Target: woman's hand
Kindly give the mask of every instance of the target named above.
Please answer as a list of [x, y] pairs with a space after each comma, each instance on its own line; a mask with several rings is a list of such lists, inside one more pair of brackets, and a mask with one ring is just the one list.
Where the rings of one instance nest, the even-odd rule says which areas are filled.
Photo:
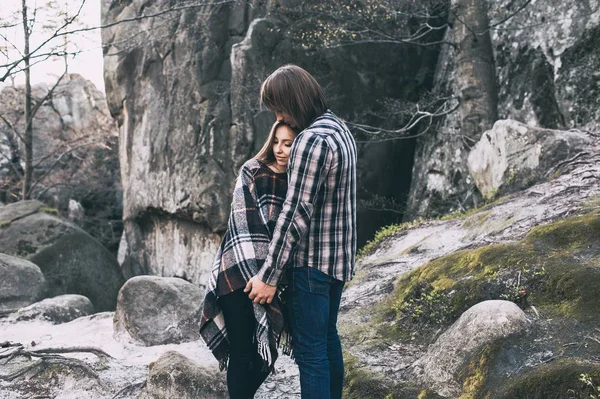
[[255, 303], [265, 304], [270, 304], [272, 301], [276, 292], [276, 287], [264, 283], [258, 276], [255, 276], [250, 279], [245, 288], [244, 291], [246, 293], [250, 292], [248, 297]]

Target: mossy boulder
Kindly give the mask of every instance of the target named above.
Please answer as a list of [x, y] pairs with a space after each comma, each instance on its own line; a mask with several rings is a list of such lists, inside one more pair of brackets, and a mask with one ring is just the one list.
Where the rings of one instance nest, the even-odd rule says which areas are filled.
[[474, 249], [460, 251], [434, 260], [399, 279], [391, 300], [379, 308], [386, 319], [395, 321], [395, 330], [407, 331], [437, 328], [451, 324], [468, 308], [483, 300], [500, 299], [513, 301], [523, 308], [532, 305], [549, 316], [572, 318], [584, 322], [600, 319], [600, 303], [597, 299], [600, 285], [600, 217], [598, 213], [592, 213], [584, 216], [574, 217], [532, 229], [523, 241], [513, 243], [492, 245]]
[[[587, 372], [594, 378], [590, 364], [597, 360], [596, 345], [589, 337], [599, 339], [596, 329], [600, 321], [600, 302], [598, 298], [600, 283], [600, 215], [597, 210], [586, 209], [585, 213], [534, 228], [519, 242], [491, 245], [459, 251], [436, 259], [398, 278], [393, 291], [386, 300], [376, 304], [376, 316], [371, 318], [369, 326], [364, 329], [376, 332], [365, 335], [373, 347], [392, 346], [403, 348], [428, 347], [433, 350], [431, 344], [470, 307], [483, 301], [499, 299], [511, 301], [524, 310], [530, 322], [521, 334], [478, 347], [467, 356], [463, 353], [464, 345], [456, 345], [460, 353], [455, 356], [462, 365], [454, 374], [456, 390], [447, 397], [476, 398], [513, 398], [569, 397], [556, 395], [545, 396], [547, 386], [560, 385], [572, 390], [582, 386], [579, 375]], [[526, 383], [525, 375], [535, 376], [539, 373], [549, 379], [536, 388], [510, 388], [519, 381]], [[552, 368], [546, 369], [553, 360], [570, 365], [580, 365], [567, 372], [569, 379], [559, 377], [560, 373]], [[397, 380], [414, 382], [407, 373], [399, 372]], [[376, 381], [380, 376], [374, 373], [363, 380]], [[418, 387], [432, 389], [431, 383], [421, 382]], [[464, 329], [456, 334], [464, 334], [466, 339], [471, 333]], [[522, 389], [530, 395], [513, 396]], [[439, 395], [446, 391], [436, 389]], [[511, 376], [509, 385], [506, 376]]]
[[47, 296], [51, 297], [66, 294], [80, 294], [90, 299], [98, 311], [114, 310], [118, 292], [125, 280], [115, 257], [95, 239], [81, 229], [56, 215], [54, 210], [37, 201], [22, 201], [0, 208], [0, 221], [5, 225], [0, 230], [0, 252], [29, 260], [39, 267], [47, 282]]
[[31, 304], [42, 298], [44, 294], [45, 286], [45, 280], [43, 275], [38, 266], [26, 260], [0, 253], [0, 312], [9, 312]]
[[524, 332], [527, 324], [525, 314], [514, 302], [494, 300], [481, 302], [467, 310], [464, 314], [429, 347], [427, 354], [418, 360], [412, 367], [412, 372], [423, 385], [432, 388], [445, 397], [457, 397], [463, 389], [463, 380], [468, 383], [464, 386], [476, 391], [481, 382], [476, 373], [472, 373], [469, 369], [478, 369], [471, 364], [481, 365], [480, 353], [489, 347], [493, 347], [503, 340], [513, 335]]
[[516, 378], [508, 380], [506, 385], [487, 394], [490, 399], [561, 399], [565, 398], [582, 399], [596, 398], [600, 396], [600, 367], [599, 363], [584, 362], [573, 359], [564, 359], [540, 366]]
[[344, 362], [345, 372], [343, 396], [346, 399], [362, 399], [366, 398], [373, 399], [401, 399], [405, 398], [434, 399], [443, 398], [436, 393], [427, 389], [421, 388], [416, 385], [406, 382], [391, 383], [381, 378], [364, 368], [359, 366], [356, 357], [344, 352]]
[[211, 399], [224, 399], [229, 397], [225, 385], [225, 374], [219, 373], [216, 367], [212, 369], [201, 366], [177, 352], [169, 351], [164, 354], [157, 360], [149, 365], [149, 373], [145, 389], [139, 399], [158, 399], [167, 398], [190, 399], [202, 398]]

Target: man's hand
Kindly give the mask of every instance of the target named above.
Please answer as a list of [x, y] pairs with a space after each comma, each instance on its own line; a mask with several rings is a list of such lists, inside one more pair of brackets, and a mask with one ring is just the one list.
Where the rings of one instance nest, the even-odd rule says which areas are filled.
[[250, 279], [245, 288], [244, 292], [249, 293], [249, 298], [255, 303], [266, 304], [264, 303], [270, 304], [272, 301], [276, 292], [276, 287], [264, 283], [258, 276], [255, 276]]

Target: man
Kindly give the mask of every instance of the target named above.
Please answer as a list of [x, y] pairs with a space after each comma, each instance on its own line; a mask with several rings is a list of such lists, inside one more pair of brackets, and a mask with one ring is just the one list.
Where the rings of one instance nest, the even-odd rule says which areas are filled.
[[296, 65], [286, 65], [276, 70], [266, 79], [261, 88], [261, 101], [266, 107], [275, 112], [278, 119], [302, 131], [295, 139], [291, 152], [288, 169], [288, 193], [269, 248], [269, 254], [259, 273], [250, 280], [245, 290], [254, 302], [263, 304], [271, 302], [284, 271], [288, 272], [289, 292], [288, 303], [295, 361], [299, 365], [302, 399], [341, 399], [344, 372], [341, 346], [336, 326], [343, 285], [353, 277], [356, 247], [356, 147], [354, 139], [345, 124], [329, 110], [321, 87], [309, 73]]

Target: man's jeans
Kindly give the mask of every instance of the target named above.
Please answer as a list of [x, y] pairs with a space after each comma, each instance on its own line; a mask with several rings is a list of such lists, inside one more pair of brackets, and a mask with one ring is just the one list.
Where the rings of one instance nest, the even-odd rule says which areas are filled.
[[290, 292], [288, 302], [295, 360], [298, 365], [300, 373], [301, 395], [302, 399], [340, 399], [342, 395], [342, 388], [344, 371], [341, 345], [336, 326], [339, 307], [344, 283], [331, 277], [311, 267], [292, 267], [290, 271]]

